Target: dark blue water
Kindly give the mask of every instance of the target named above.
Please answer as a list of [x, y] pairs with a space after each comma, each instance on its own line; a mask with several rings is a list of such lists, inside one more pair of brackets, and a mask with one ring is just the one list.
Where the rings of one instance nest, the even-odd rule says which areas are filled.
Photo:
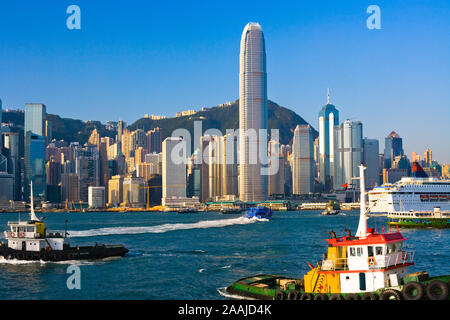
[[[333, 229], [338, 236], [343, 236], [347, 227], [355, 233], [359, 217], [358, 212], [348, 212], [344, 215], [332, 216], [321, 216], [319, 212], [275, 212], [272, 221], [248, 223], [238, 216], [215, 213], [184, 214], [168, 213], [47, 213], [45, 221], [49, 230], [64, 230], [64, 220], [69, 219], [70, 244], [123, 243], [130, 251], [126, 257], [94, 262], [77, 262], [81, 272], [81, 290], [69, 290], [66, 285], [68, 263], [28, 263], [22, 264], [0, 261], [0, 285], [1, 299], [223, 299], [216, 289], [226, 286], [240, 278], [260, 273], [269, 273], [299, 277], [309, 270], [307, 261], [315, 265], [326, 251], [328, 232]], [[410, 268], [410, 272], [426, 270], [432, 275], [450, 274], [449, 230], [426, 229], [422, 230], [401, 230], [408, 240], [406, 244], [409, 250], [415, 250], [415, 265]], [[0, 226], [5, 229], [8, 220], [17, 220], [17, 214], [3, 213], [0, 217]], [[376, 227], [380, 231], [386, 220], [379, 217], [369, 219], [369, 226]], [[28, 215], [22, 214], [22, 219], [26, 219]]]

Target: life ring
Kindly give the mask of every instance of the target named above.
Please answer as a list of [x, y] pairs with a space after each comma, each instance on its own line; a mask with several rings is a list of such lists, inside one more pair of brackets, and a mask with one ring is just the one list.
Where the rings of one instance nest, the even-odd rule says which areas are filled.
[[368, 258], [368, 263], [370, 266], [374, 266], [376, 263], [375, 258], [372, 256]]
[[24, 232], [20, 232], [19, 235], [19, 237], [23, 238], [24, 236], [25, 238], [25, 233]]
[[14, 232], [10, 232], [9, 236], [10, 234], [10, 237], [15, 237], [15, 233]]

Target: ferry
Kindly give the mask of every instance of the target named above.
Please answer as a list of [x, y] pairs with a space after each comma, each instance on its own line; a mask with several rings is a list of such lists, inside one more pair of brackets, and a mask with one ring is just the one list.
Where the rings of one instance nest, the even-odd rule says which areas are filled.
[[272, 210], [266, 207], [262, 206], [257, 206], [247, 209], [244, 213], [243, 217], [250, 219], [254, 218], [261, 219], [268, 219], [270, 220], [272, 218], [273, 212]]
[[369, 204], [372, 213], [406, 212], [413, 211], [427, 211], [432, 212], [435, 207], [439, 207], [442, 211], [446, 211], [450, 210], [450, 180], [441, 180], [434, 178], [428, 178], [419, 164], [414, 163], [413, 168], [413, 177], [404, 177], [399, 181], [393, 184], [384, 184], [368, 192]]
[[435, 207], [433, 211], [411, 211], [407, 212], [403, 211], [397, 212], [391, 212], [387, 214], [388, 222], [386, 223], [390, 226], [396, 226], [404, 228], [450, 228], [450, 211], [441, 211], [439, 207]]
[[100, 245], [96, 244], [92, 246], [72, 246], [64, 241], [68, 234], [66, 230], [64, 234], [57, 232], [51, 233], [47, 231], [45, 223], [38, 218], [34, 212], [33, 193], [33, 188], [31, 182], [31, 199], [30, 220], [26, 221], [20, 221], [8, 222], [9, 231], [3, 231], [8, 243], [0, 242], [0, 256], [7, 260], [45, 261], [60, 262], [58, 261], [100, 259], [118, 256], [123, 256], [129, 251], [122, 245]]
[[241, 279], [227, 287], [219, 290], [221, 294], [227, 297], [243, 299], [296, 300], [419, 300], [425, 299], [434, 300], [449, 300], [449, 285], [450, 275], [432, 277], [426, 272], [409, 273], [408, 268], [414, 264], [414, 252], [406, 249], [404, 243], [407, 239], [403, 237], [399, 230], [395, 232], [387, 232], [383, 229], [379, 232], [373, 228], [368, 228], [367, 221], [370, 208], [366, 209], [364, 181], [364, 173], [365, 167], [361, 164], [360, 169], [361, 195], [359, 224], [356, 234], [352, 235], [350, 230], [346, 230], [346, 236], [337, 237], [334, 231], [329, 232], [331, 236], [328, 240], [328, 253], [314, 266], [308, 262], [311, 270], [301, 278], [294, 278], [269, 274], [262, 274]]

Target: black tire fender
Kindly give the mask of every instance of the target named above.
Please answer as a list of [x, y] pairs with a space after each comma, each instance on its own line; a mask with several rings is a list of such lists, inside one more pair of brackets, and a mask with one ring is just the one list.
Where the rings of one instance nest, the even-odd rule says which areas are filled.
[[449, 293], [449, 285], [446, 283], [440, 280], [433, 280], [433, 281], [429, 283], [426, 287], [426, 291], [427, 297], [431, 300], [445, 300], [447, 297]]
[[330, 300], [344, 300], [343, 296], [340, 294], [334, 293], [336, 294], [331, 294], [331, 295], [329, 299]]
[[378, 300], [379, 298], [379, 297], [376, 293], [372, 292], [366, 292], [362, 295], [361, 300]]
[[404, 285], [402, 291], [402, 295], [405, 300], [420, 300], [423, 298], [424, 294], [424, 288], [422, 284], [418, 282], [412, 281], [413, 282], [409, 282]]
[[289, 292], [287, 296], [287, 300], [298, 300], [300, 296], [300, 292], [299, 292], [296, 290], [293, 290], [289, 291]]
[[278, 291], [275, 293], [274, 300], [286, 300], [286, 293], [282, 291]]
[[309, 293], [305, 293], [300, 296], [300, 300], [313, 300], [313, 294]]
[[328, 300], [328, 296], [323, 293], [319, 293], [314, 296], [314, 300]]
[[347, 294], [345, 297], [345, 300], [360, 300], [361, 298], [359, 294], [353, 293], [349, 293], [351, 294]]
[[401, 300], [402, 298], [400, 291], [393, 289], [387, 289], [383, 291], [380, 296], [380, 300]]

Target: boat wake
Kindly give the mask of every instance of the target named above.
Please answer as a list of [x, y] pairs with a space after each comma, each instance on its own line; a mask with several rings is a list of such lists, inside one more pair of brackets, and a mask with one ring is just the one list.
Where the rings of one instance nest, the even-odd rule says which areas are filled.
[[49, 264], [72, 265], [76, 265], [80, 266], [87, 265], [92, 265], [96, 264], [103, 263], [120, 258], [121, 257], [112, 257], [103, 259], [95, 260], [72, 260], [58, 261], [28, 260], [6, 259], [4, 257], [0, 257], [0, 264], [11, 265], [23, 265], [42, 264], [40, 265]]
[[85, 237], [100, 236], [124, 234], [132, 234], [155, 233], [162, 233], [179, 230], [199, 229], [208, 228], [218, 228], [236, 225], [242, 225], [254, 223], [260, 221], [262, 222], [270, 220], [264, 219], [260, 219], [254, 218], [250, 219], [242, 217], [237, 218], [202, 221], [194, 223], [185, 223], [165, 224], [153, 226], [127, 227], [117, 227], [93, 229], [77, 231], [73, 230], [68, 232], [70, 237]]

